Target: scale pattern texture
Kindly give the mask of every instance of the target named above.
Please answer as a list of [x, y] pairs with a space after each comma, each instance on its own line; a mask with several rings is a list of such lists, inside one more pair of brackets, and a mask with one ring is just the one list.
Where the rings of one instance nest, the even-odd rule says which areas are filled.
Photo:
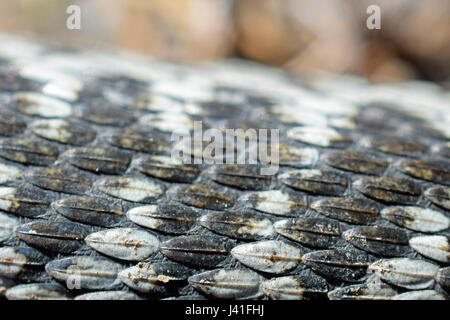
[[[192, 65], [172, 64], [117, 50], [78, 50], [0, 35], [0, 297], [13, 299], [446, 299], [450, 284], [449, 256], [450, 192], [450, 93], [434, 84], [423, 82], [372, 84], [356, 77], [328, 75], [312, 79], [300, 79], [279, 70], [235, 60]], [[170, 139], [175, 130], [193, 131], [195, 121], [202, 121], [203, 129], [280, 129], [279, 158], [269, 159], [280, 167], [276, 175], [261, 175], [261, 164], [241, 165], [207, 164], [189, 164], [172, 161], [171, 152], [183, 151], [196, 158], [203, 156], [189, 146]]]

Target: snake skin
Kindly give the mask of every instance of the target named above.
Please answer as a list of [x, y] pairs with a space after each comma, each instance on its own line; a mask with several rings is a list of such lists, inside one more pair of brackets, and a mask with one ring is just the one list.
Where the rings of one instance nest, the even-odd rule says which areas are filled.
[[[450, 286], [449, 253], [450, 183], [450, 93], [435, 84], [422, 81], [374, 85], [356, 77], [329, 74], [302, 80], [280, 70], [237, 60], [230, 60], [191, 65], [163, 62], [116, 49], [79, 50], [0, 34], [0, 297], [13, 299], [447, 299]], [[170, 140], [174, 129], [191, 130], [198, 119], [205, 128], [280, 129], [279, 170], [275, 175], [263, 176], [258, 165], [182, 164], [170, 160], [171, 152], [180, 146]]]

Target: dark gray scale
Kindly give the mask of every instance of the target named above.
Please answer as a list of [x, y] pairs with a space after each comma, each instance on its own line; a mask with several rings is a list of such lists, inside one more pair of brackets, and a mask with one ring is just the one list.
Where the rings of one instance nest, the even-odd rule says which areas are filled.
[[3, 277], [0, 276], [0, 298], [4, 298], [5, 296], [4, 297], [6, 290], [7, 290], [12, 287], [16, 285], [15, 281], [14, 281], [11, 279], [10, 279]]
[[409, 251], [408, 242], [409, 238], [407, 233], [403, 230], [398, 228], [392, 228], [377, 226], [370, 227], [360, 226], [348, 230], [343, 233], [343, 237], [349, 242], [355, 246], [368, 252], [383, 256], [401, 257]]
[[414, 141], [391, 136], [374, 136], [369, 138], [364, 141], [364, 146], [380, 151], [391, 154], [402, 156], [421, 156], [427, 152], [428, 147], [420, 143]]
[[54, 278], [66, 284], [69, 289], [105, 290], [112, 290], [121, 287], [121, 282], [118, 278], [118, 273], [123, 269], [122, 265], [106, 258], [90, 256], [74, 256], [52, 261], [46, 264], [45, 269], [48, 274]]
[[5, 139], [0, 142], [0, 156], [6, 159], [25, 164], [45, 166], [52, 164], [57, 159], [59, 152], [55, 146], [50, 143], [28, 138], [20, 139], [13, 138], [9, 139]]
[[366, 274], [366, 270], [370, 263], [369, 256], [363, 252], [346, 249], [334, 249], [330, 250], [314, 251], [310, 253], [303, 255], [302, 259], [303, 263], [314, 271], [328, 278], [332, 278], [349, 282], [359, 282]]
[[71, 196], [52, 202], [51, 207], [58, 213], [72, 220], [92, 225], [106, 227], [111, 227], [116, 225], [122, 220], [124, 213], [122, 207], [118, 201], [113, 201], [110, 199], [98, 197], [89, 197]]
[[174, 161], [168, 156], [145, 156], [138, 158], [135, 162], [136, 168], [141, 172], [148, 175], [165, 180], [175, 182], [193, 182], [199, 175], [201, 171], [199, 166], [194, 164], [184, 164], [181, 162]]
[[83, 169], [97, 173], [114, 174], [120, 174], [126, 171], [131, 160], [131, 155], [130, 153], [110, 148], [75, 148], [77, 149], [72, 149], [66, 152], [65, 155], [69, 163], [81, 169]]
[[39, 87], [38, 83], [32, 81], [21, 76], [14, 71], [13, 68], [4, 67], [2, 66], [0, 73], [0, 90], [4, 92], [11, 92], [19, 90], [25, 90], [38, 89]]
[[221, 190], [217, 188], [212, 188], [205, 185], [180, 185], [182, 186], [177, 186], [168, 191], [173, 197], [172, 199], [185, 204], [200, 208], [215, 210], [223, 210], [234, 206], [235, 198], [234, 194], [226, 190]]
[[278, 176], [279, 180], [284, 184], [296, 189], [319, 195], [324, 195], [335, 196], [344, 194], [348, 186], [347, 178], [343, 175], [335, 172], [315, 169], [299, 169], [301, 170], [288, 171]]
[[210, 236], [187, 236], [175, 237], [160, 244], [160, 251], [170, 259], [184, 264], [208, 268], [211, 268], [216, 266], [227, 258], [232, 247], [232, 242], [226, 238]]
[[20, 216], [32, 218], [39, 217], [45, 213], [54, 199], [54, 197], [51, 193], [33, 186], [22, 185], [17, 187], [0, 187], [0, 209], [14, 214]]
[[394, 135], [397, 128], [396, 124], [405, 122], [405, 116], [394, 110], [393, 108], [381, 103], [375, 102], [377, 103], [370, 103], [364, 110], [364, 111], [357, 114], [352, 118], [358, 130], [372, 132], [378, 134], [382, 133], [386, 134], [390, 134]]
[[320, 248], [328, 248], [339, 240], [342, 232], [341, 225], [337, 222], [328, 219], [305, 217], [299, 217], [301, 218], [280, 220], [275, 223], [274, 227], [277, 232], [285, 237], [305, 245]]
[[200, 225], [216, 233], [227, 236], [232, 238], [248, 240], [257, 240], [267, 238], [271, 238], [275, 235], [275, 231], [271, 221], [268, 219], [254, 214], [254, 212], [239, 210], [234, 211], [214, 212], [202, 216], [200, 220]]
[[369, 224], [375, 221], [379, 215], [379, 208], [378, 204], [372, 201], [365, 199], [345, 197], [339, 198], [326, 198], [318, 200], [312, 203], [310, 207], [319, 213], [328, 217], [352, 224]]
[[379, 157], [372, 156], [365, 153], [360, 152], [344, 151], [335, 151], [328, 154], [323, 157], [322, 160], [331, 166], [335, 168], [353, 172], [358, 173], [372, 175], [382, 175], [388, 166], [388, 162], [384, 161]]
[[219, 165], [212, 168], [211, 178], [216, 182], [240, 189], [247, 190], [262, 190], [266, 189], [270, 186], [272, 178], [271, 175], [264, 175], [261, 170], [262, 168], [257, 165], [243, 165], [227, 164], [225, 165]]
[[241, 106], [227, 103], [221, 103], [217, 101], [210, 101], [202, 103], [201, 102], [200, 106], [202, 109], [202, 113], [205, 117], [218, 118], [223, 118], [223, 115], [226, 114], [231, 117], [234, 116], [238, 115], [241, 111]]
[[133, 208], [127, 212], [128, 219], [140, 226], [161, 232], [172, 234], [185, 234], [195, 226], [201, 214], [196, 209], [179, 203], [168, 201], [170, 202], [163, 202], [157, 205], [147, 205]]
[[120, 148], [132, 150], [146, 153], [158, 155], [165, 154], [170, 154], [170, 144], [166, 137], [160, 133], [143, 131], [139, 131], [128, 129], [117, 129], [108, 138], [108, 142], [112, 145]]
[[27, 126], [25, 122], [23, 121], [18, 117], [12, 113], [1, 109], [0, 114], [0, 135], [3, 136], [9, 137], [14, 136], [20, 134], [24, 132]]
[[52, 168], [36, 168], [26, 173], [26, 179], [31, 183], [41, 188], [59, 192], [82, 195], [92, 188], [93, 180], [91, 176], [77, 170], [71, 170], [68, 168], [54, 167]]
[[83, 119], [89, 122], [100, 125], [107, 126], [123, 127], [132, 124], [136, 119], [130, 113], [123, 109], [119, 108], [100, 102], [99, 104], [95, 104], [87, 106], [82, 106], [79, 111], [79, 116]]
[[373, 178], [364, 178], [356, 181], [353, 185], [355, 188], [368, 197], [388, 203], [416, 203], [421, 192], [421, 189], [419, 185], [409, 180], [389, 177], [375, 177]]
[[138, 95], [140, 91], [144, 89], [148, 86], [147, 83], [125, 76], [120, 75], [107, 77], [100, 77], [89, 82], [83, 91], [82, 96], [91, 98], [107, 99], [109, 102], [122, 107], [127, 107], [134, 103], [135, 98], [134, 97]]
[[375, 119], [371, 119], [367, 117], [363, 118], [356, 117], [354, 120], [356, 126], [356, 130], [367, 131], [371, 133], [380, 134], [378, 133], [383, 132], [385, 134], [391, 132], [394, 134], [395, 130], [396, 129], [394, 125], [386, 122], [386, 121]]
[[448, 161], [433, 159], [426, 160], [404, 160], [398, 164], [398, 168], [403, 172], [415, 178], [430, 181], [439, 184], [450, 184], [450, 162]]
[[50, 119], [46, 120], [40, 120], [34, 121], [31, 125], [32, 132], [38, 136], [45, 139], [71, 145], [80, 146], [88, 143], [94, 140], [96, 136], [96, 131], [94, 130], [88, 125], [84, 123], [65, 120], [57, 119]]
[[31, 246], [51, 251], [67, 254], [79, 249], [83, 244], [83, 240], [89, 233], [89, 229], [80, 224], [62, 221], [39, 220], [29, 223], [23, 224], [16, 229], [17, 236]]
[[401, 133], [407, 137], [424, 137], [428, 139], [441, 140], [445, 141], [448, 140], [448, 134], [446, 134], [445, 130], [440, 130], [439, 126], [435, 126], [433, 122], [419, 121], [415, 121], [413, 120], [408, 122], [403, 123], [399, 129]]

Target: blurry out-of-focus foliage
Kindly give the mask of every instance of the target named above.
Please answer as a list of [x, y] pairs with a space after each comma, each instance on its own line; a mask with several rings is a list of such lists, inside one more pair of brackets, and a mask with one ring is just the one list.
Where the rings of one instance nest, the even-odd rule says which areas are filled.
[[[299, 74], [308, 74], [319, 71], [360, 74], [376, 81], [397, 80], [412, 78], [423, 78], [441, 81], [450, 78], [450, 0], [237, 0], [0, 0], [0, 31], [24, 34], [58, 40], [71, 45], [95, 46], [109, 44], [149, 54], [166, 59], [180, 61], [206, 60], [232, 56], [237, 56], [274, 65], [279, 65]], [[66, 8], [72, 4], [80, 5], [82, 14], [82, 30], [69, 30], [64, 26], [67, 17]], [[366, 7], [374, 4], [381, 8], [381, 30], [367, 30], [366, 25]]]

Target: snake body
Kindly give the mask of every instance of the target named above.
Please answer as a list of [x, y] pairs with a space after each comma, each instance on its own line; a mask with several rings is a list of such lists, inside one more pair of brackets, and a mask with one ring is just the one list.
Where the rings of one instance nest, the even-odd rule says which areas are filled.
[[[357, 299], [447, 299], [450, 285], [449, 252], [450, 194], [450, 93], [436, 84], [424, 82], [373, 84], [352, 76], [330, 75], [304, 80], [280, 70], [237, 60], [227, 60], [192, 65], [176, 64], [117, 50], [82, 50], [0, 35], [0, 295], [9, 299]], [[207, 129], [279, 130], [279, 144], [268, 144], [279, 149], [279, 156], [268, 160], [279, 169], [272, 175], [261, 174], [261, 159], [255, 164], [219, 164], [206, 161], [188, 163], [173, 161], [173, 149], [184, 151], [192, 159], [204, 156], [196, 150], [173, 142], [172, 133], [180, 128], [191, 133], [197, 120]]]

